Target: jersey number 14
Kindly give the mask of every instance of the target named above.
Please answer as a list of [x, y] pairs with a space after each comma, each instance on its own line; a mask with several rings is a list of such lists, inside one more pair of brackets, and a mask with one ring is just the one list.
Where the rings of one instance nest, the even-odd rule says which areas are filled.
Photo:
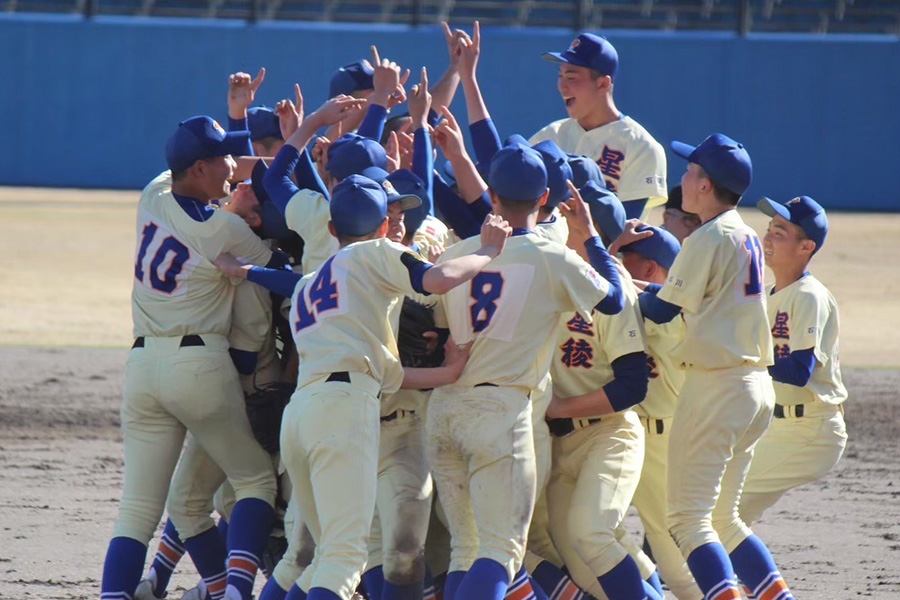
[[334, 257], [327, 260], [321, 267], [312, 283], [299, 291], [297, 298], [297, 319], [295, 323], [295, 331], [299, 332], [317, 323], [317, 316], [323, 312], [339, 307], [338, 287], [332, 276], [332, 264]]

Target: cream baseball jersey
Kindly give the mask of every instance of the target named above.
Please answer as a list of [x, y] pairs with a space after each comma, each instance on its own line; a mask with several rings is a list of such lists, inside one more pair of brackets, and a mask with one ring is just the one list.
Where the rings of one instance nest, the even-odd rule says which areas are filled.
[[577, 313], [565, 315], [563, 324], [558, 329], [551, 372], [555, 396], [568, 397], [594, 392], [614, 379], [612, 362], [627, 354], [646, 351], [641, 313], [639, 308], [637, 292], [629, 276], [622, 276], [625, 304], [623, 311], [615, 315], [594, 314], [593, 322], [589, 322]]
[[[227, 211], [205, 209], [193, 200], [184, 209], [172, 194], [171, 172], [166, 171], [148, 184], [142, 193], [137, 212], [137, 242], [132, 299], [134, 336], [167, 337], [206, 333], [228, 335], [231, 327], [234, 286], [216, 267], [214, 262], [221, 253], [228, 252], [255, 265], [266, 265], [271, 258], [271, 251], [240, 217]], [[196, 211], [197, 219], [191, 216], [187, 210]]]
[[784, 405], [795, 405], [819, 401], [829, 404], [839, 404], [847, 399], [847, 391], [843, 384], [839, 364], [839, 315], [836, 301], [828, 289], [812, 275], [805, 275], [791, 285], [772, 293], [773, 286], [768, 288], [768, 308], [775, 359], [789, 356], [791, 351], [813, 349], [816, 363], [808, 384], [803, 388], [774, 381], [776, 403]]
[[307, 189], [301, 189], [291, 197], [285, 209], [285, 220], [288, 227], [299, 235], [304, 241], [304, 247], [302, 261], [302, 272], [306, 274], [311, 273], [317, 269], [331, 256], [339, 250], [338, 240], [329, 233], [327, 225], [330, 220], [330, 205], [327, 199], [321, 194], [315, 191]]
[[686, 365], [707, 369], [729, 368], [742, 365], [763, 367], [773, 364], [773, 354], [764, 293], [761, 243], [756, 233], [744, 223], [736, 210], [728, 210], [703, 225], [687, 238], [670, 270], [667, 281], [657, 296], [661, 299], [676, 304], [682, 308], [686, 325], [684, 341], [675, 348], [673, 356]]
[[558, 209], [554, 209], [553, 215], [549, 221], [539, 222], [536, 226], [534, 231], [536, 234], [549, 240], [557, 242], [566, 246], [568, 239], [568, 224], [565, 218], [561, 216]]
[[[441, 297], [440, 305], [455, 343], [462, 345], [472, 342], [469, 360], [456, 386], [471, 387], [483, 383], [520, 388], [527, 394], [537, 386], [548, 370], [560, 314], [577, 311], [590, 323], [592, 308], [605, 297], [609, 288], [608, 282], [572, 250], [530, 232], [518, 232], [508, 240], [503, 253], [469, 283], [457, 287]], [[441, 261], [464, 255], [480, 247], [480, 235], [451, 246], [442, 257]]]
[[347, 245], [324, 262], [318, 271], [305, 276], [296, 286], [292, 299], [290, 322], [299, 358], [298, 388], [332, 373], [343, 371], [364, 373], [383, 384], [382, 392], [392, 393], [399, 389], [404, 376], [399, 361], [396, 336], [399, 314], [397, 307], [403, 296], [416, 294], [411, 281], [411, 266], [423, 262], [406, 247], [382, 238]]
[[681, 368], [681, 364], [673, 358], [674, 349], [683, 341], [685, 325], [683, 318], [679, 316], [668, 323], [658, 324], [648, 320], [644, 320], [648, 361], [649, 377], [647, 394], [644, 400], [635, 407], [640, 416], [657, 419], [665, 419], [673, 416], [678, 396], [685, 379], [685, 371]]
[[533, 145], [545, 140], [553, 140], [564, 152], [587, 156], [596, 161], [604, 175], [608, 189], [616, 193], [622, 202], [649, 198], [647, 208], [663, 204], [667, 198], [666, 175], [667, 164], [664, 149], [641, 125], [628, 116], [622, 115], [620, 119], [606, 125], [587, 131], [583, 129], [576, 119], [568, 118], [551, 123], [536, 133], [528, 142]]

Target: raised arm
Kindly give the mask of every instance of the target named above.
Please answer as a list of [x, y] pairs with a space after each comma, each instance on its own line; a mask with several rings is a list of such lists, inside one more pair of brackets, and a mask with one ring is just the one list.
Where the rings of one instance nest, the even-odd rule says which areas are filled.
[[479, 174], [474, 164], [466, 151], [461, 130], [455, 118], [447, 107], [441, 107], [441, 111], [445, 118], [443, 122], [439, 124], [435, 131], [435, 139], [453, 167], [460, 195], [466, 203], [472, 203], [482, 198], [488, 187]]
[[489, 215], [482, 227], [481, 234], [481, 247], [473, 253], [434, 265], [426, 271], [422, 279], [422, 286], [427, 293], [442, 294], [446, 293], [455, 287], [471, 279], [480, 272], [497, 256], [501, 253], [512, 230], [504, 219], [495, 215]]

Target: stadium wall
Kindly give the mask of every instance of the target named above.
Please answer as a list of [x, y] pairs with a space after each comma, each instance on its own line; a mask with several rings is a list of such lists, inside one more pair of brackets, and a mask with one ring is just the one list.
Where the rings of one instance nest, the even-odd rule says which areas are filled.
[[[264, 65], [269, 71], [258, 100], [271, 105], [289, 93], [295, 80], [302, 85], [309, 110], [325, 99], [329, 78], [336, 67], [369, 55], [369, 44], [377, 44], [381, 53], [416, 71], [419, 65], [428, 65], [431, 81], [436, 81], [447, 62], [443, 39], [436, 27], [267, 22], [252, 26], [237, 21], [24, 16], [12, 14], [0, 17], [0, 114], [4, 114], [3, 143], [0, 147], [0, 184], [72, 187], [139, 188], [164, 168], [163, 144], [181, 118], [206, 113], [225, 120], [226, 75], [239, 69], [252, 73]], [[899, 38], [758, 34], [740, 38], [731, 34], [609, 31], [622, 59], [615, 95], [620, 109], [637, 119], [664, 145], [673, 139], [699, 143], [709, 132], [722, 131], [745, 143], [753, 157], [756, 176], [750, 194], [785, 199], [805, 192], [833, 209], [900, 210], [896, 179], [900, 164], [900, 48]], [[528, 135], [565, 113], [555, 88], [556, 67], [539, 59], [543, 51], [565, 49], [574, 35], [567, 30], [487, 29], [483, 35], [483, 55], [479, 71], [483, 91], [502, 136], [517, 132]], [[669, 184], [678, 183], [685, 164], [670, 154]], [[454, 109], [464, 115], [461, 91]]]

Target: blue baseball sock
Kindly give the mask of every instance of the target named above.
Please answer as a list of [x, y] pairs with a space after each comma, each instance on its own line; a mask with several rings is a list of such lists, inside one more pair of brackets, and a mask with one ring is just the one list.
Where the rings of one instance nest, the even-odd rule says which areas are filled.
[[466, 573], [465, 571], [452, 571], [447, 574], [445, 581], [444, 587], [443, 600], [455, 600], [457, 591]]
[[308, 600], [307, 594], [300, 589], [295, 583], [289, 591], [286, 597], [286, 600]]
[[281, 588], [273, 576], [266, 583], [259, 596], [259, 600], [286, 600], [288, 593], [288, 591]]
[[101, 600], [126, 600], [131, 598], [140, 582], [147, 551], [147, 547], [139, 541], [126, 537], [115, 537], [110, 542], [105, 560], [101, 588]]
[[644, 581], [662, 598], [666, 597], [665, 596], [661, 581], [657, 571], [655, 571]]
[[[341, 600], [340, 596], [326, 588], [311, 588], [307, 596], [307, 600]], [[289, 600], [294, 600], [294, 599], [289, 597]]]
[[369, 600], [382, 600], [385, 581], [383, 573], [383, 567], [380, 565], [365, 572], [362, 576], [362, 581], [364, 589]]
[[735, 548], [730, 555], [730, 559], [737, 574], [741, 581], [755, 598], [769, 597], [779, 600], [793, 600], [793, 597], [782, 577], [768, 549], [759, 537], [752, 535]]
[[381, 600], [422, 600], [424, 596], [424, 580], [411, 584], [402, 585], [394, 584], [389, 581], [385, 580]]
[[577, 586], [567, 573], [546, 560], [539, 563], [532, 574], [539, 587], [546, 593], [550, 600], [556, 600], [560, 598], [570, 598], [573, 600], [582, 600], [585, 596], [583, 591]]
[[224, 517], [220, 517], [220, 518], [217, 524], [217, 528], [223, 541], [227, 543], [227, 538], [229, 523]]
[[549, 600], [549, 598], [544, 591], [534, 579], [529, 575], [528, 580], [532, 588], [532, 592], [536, 600]]
[[166, 523], [154, 558], [150, 568], [150, 577], [154, 582], [153, 594], [161, 598], [166, 591], [173, 572], [186, 551], [173, 522], [169, 518]]
[[226, 585], [226, 548], [216, 527], [211, 527], [198, 535], [185, 540], [184, 544], [198, 572], [206, 585], [208, 594], [212, 600], [219, 600], [224, 596]]
[[254, 498], [246, 498], [237, 502], [233, 509], [228, 529], [228, 568], [227, 585], [235, 589], [243, 600], [250, 600], [256, 573], [259, 567], [262, 555], [269, 537], [274, 519], [274, 510], [267, 502]]
[[651, 600], [661, 600], [660, 596], [649, 586], [645, 587], [645, 583], [641, 577], [639, 569], [636, 563], [630, 556], [627, 556], [612, 569], [598, 578], [599, 583], [607, 596], [619, 600], [642, 600], [645, 596]]
[[718, 600], [721, 594], [723, 599], [740, 598], [737, 586], [736, 577], [729, 558], [722, 544], [713, 542], [701, 546], [693, 551], [687, 559], [688, 566], [701, 590], [707, 598]]
[[510, 582], [506, 568], [498, 562], [488, 558], [480, 558], [475, 561], [470, 569], [463, 578], [455, 595], [458, 600], [504, 600]]
[[426, 566], [425, 577], [423, 591], [423, 600], [436, 600], [436, 588], [434, 578], [433, 578], [429, 568]]

